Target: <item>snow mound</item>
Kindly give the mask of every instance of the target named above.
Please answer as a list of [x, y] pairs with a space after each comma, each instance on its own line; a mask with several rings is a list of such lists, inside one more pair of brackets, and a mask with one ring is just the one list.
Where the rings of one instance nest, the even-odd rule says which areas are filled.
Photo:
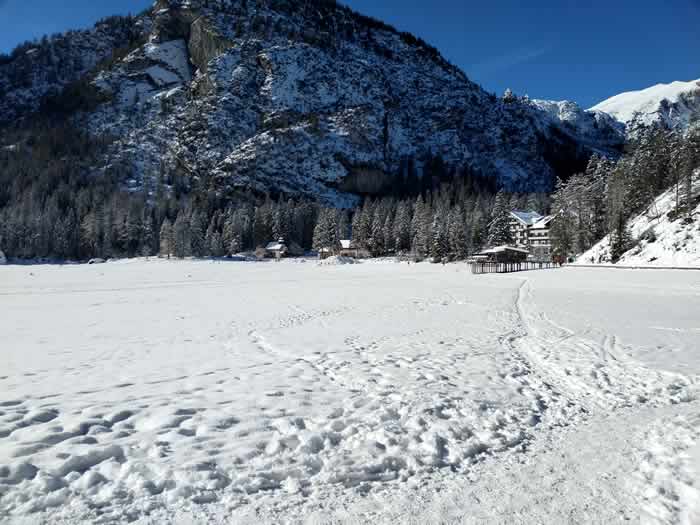
[[0, 265], [4, 265], [7, 264], [7, 260], [5, 255], [1, 249], [0, 252]]
[[[675, 217], [676, 190], [674, 186], [659, 197], [642, 213], [632, 219], [629, 224], [629, 229], [637, 245], [622, 256], [617, 264], [621, 266], [659, 266], [700, 267], [700, 204], [692, 212], [693, 221], [687, 222], [681, 217]], [[610, 246], [610, 237], [606, 236], [589, 250], [577, 258], [576, 264], [592, 264], [611, 263]], [[696, 179], [694, 191], [700, 190], [700, 181]]]
[[650, 124], [659, 119], [658, 114], [661, 108], [662, 103], [665, 99], [670, 104], [677, 104], [685, 94], [700, 93], [700, 80], [686, 82], [678, 81], [667, 84], [658, 84], [643, 90], [627, 92], [617, 95], [594, 106], [588, 111], [607, 113], [619, 121], [627, 124], [634, 120], [641, 119], [642, 123]]
[[332, 256], [319, 262], [318, 265], [321, 266], [332, 266], [354, 264], [360, 264], [354, 258], [342, 256]]

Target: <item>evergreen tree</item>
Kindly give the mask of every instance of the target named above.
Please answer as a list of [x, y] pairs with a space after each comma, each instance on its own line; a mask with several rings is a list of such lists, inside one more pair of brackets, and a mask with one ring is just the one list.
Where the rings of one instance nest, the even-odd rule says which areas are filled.
[[322, 208], [319, 214], [318, 221], [314, 230], [313, 241], [313, 248], [318, 251], [329, 249], [333, 250], [335, 248], [337, 241], [337, 219], [336, 210]]
[[448, 231], [450, 252], [455, 259], [465, 259], [469, 254], [469, 246], [463, 212], [459, 206], [450, 210], [448, 218]]
[[169, 259], [173, 253], [174, 245], [174, 233], [172, 225], [170, 221], [166, 218], [163, 222], [160, 232], [160, 242], [161, 240], [160, 251], [161, 255], [165, 255]]
[[363, 248], [368, 248], [369, 240], [371, 236], [372, 218], [374, 211], [372, 201], [368, 199], [365, 202], [362, 209], [356, 211], [355, 215], [352, 222], [352, 237], [357, 246]]
[[383, 254], [385, 249], [384, 230], [384, 214], [381, 206], [376, 206], [373, 219], [371, 225], [371, 230], [370, 237], [367, 244], [373, 255], [378, 256]]
[[187, 257], [191, 255], [191, 247], [190, 224], [189, 218], [182, 211], [178, 216], [173, 226], [174, 236], [174, 241], [173, 252], [177, 258], [182, 258]]
[[431, 213], [429, 204], [425, 202], [421, 196], [416, 199], [411, 226], [412, 251], [417, 255], [422, 257], [428, 255], [430, 244], [430, 232], [432, 225], [430, 221]]
[[339, 212], [338, 221], [338, 227], [337, 238], [344, 240], [350, 239], [350, 221], [349, 214], [347, 210], [343, 210]]
[[508, 207], [508, 198], [502, 191], [497, 194], [493, 210], [491, 222], [489, 223], [487, 245], [494, 246], [513, 244], [513, 238], [510, 226], [510, 211]]
[[393, 227], [394, 243], [393, 241], [394, 247], [397, 252], [404, 252], [410, 250], [411, 246], [411, 218], [409, 205], [403, 201], [398, 204]]
[[149, 257], [155, 254], [156, 236], [156, 231], [154, 222], [148, 210], [144, 208], [144, 213], [141, 221], [143, 225], [143, 236], [140, 243], [140, 252], [142, 256]]
[[430, 255], [434, 263], [444, 260], [448, 255], [449, 251], [449, 244], [447, 231], [442, 213], [435, 212], [431, 226], [431, 240]]
[[205, 241], [206, 233], [205, 229], [206, 223], [203, 214], [199, 211], [195, 211], [192, 215], [190, 222], [191, 253], [196, 257], [201, 257], [207, 254], [208, 250], [207, 250]]

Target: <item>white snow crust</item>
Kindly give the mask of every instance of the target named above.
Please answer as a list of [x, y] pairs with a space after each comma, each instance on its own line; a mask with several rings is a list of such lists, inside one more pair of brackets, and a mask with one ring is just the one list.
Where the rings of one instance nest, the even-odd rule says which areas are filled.
[[0, 267], [0, 356], [0, 523], [117, 523], [619, 523], [693, 523], [698, 514], [700, 333], [700, 272], [646, 271], [573, 268], [506, 275], [471, 276], [466, 265], [395, 264], [319, 265], [282, 262], [166, 261], [151, 259], [93, 265]]

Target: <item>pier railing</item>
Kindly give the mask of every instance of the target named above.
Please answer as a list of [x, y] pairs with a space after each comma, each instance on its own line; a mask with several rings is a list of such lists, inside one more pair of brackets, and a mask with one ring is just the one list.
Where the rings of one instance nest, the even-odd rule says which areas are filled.
[[527, 262], [506, 263], [490, 262], [470, 262], [472, 274], [500, 273], [506, 273], [557, 268], [561, 266], [560, 264], [552, 262], [537, 262], [529, 261]]

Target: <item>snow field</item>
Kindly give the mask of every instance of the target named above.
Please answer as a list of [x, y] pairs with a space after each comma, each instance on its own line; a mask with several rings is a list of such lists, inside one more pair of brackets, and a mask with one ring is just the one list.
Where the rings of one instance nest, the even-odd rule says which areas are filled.
[[698, 459], [689, 457], [693, 448], [697, 448], [698, 440], [700, 436], [700, 417], [696, 414], [690, 418], [680, 416], [660, 421], [647, 431], [643, 437], [643, 451], [640, 455], [638, 472], [636, 474], [637, 490], [642, 503], [641, 523], [662, 523], [677, 522], [687, 524], [697, 523], [700, 516], [700, 487], [698, 487], [698, 472], [692, 464]]
[[[575, 269], [524, 273], [511, 276], [471, 276], [464, 265], [369, 264], [318, 267], [316, 264], [133, 260], [94, 266], [0, 267], [4, 370], [0, 374], [0, 514], [11, 523], [229, 522], [232, 515], [245, 522], [366, 522], [367, 497], [374, 499], [373, 522], [407, 521], [406, 508], [428, 521], [468, 512], [459, 501], [473, 502], [475, 515], [488, 519], [490, 498], [501, 497], [502, 516], [513, 516], [533, 506], [522, 494], [523, 476], [537, 459], [535, 450], [552, 469], [560, 468], [541, 444], [556, 441], [564, 454], [571, 454], [571, 469], [584, 471], [571, 447], [568, 430], [600, 420], [594, 432], [608, 431], [616, 412], [653, 411], [641, 426], [623, 430], [640, 459], [623, 465], [629, 482], [618, 508], [586, 510], [599, 519], [606, 511], [659, 517], [661, 521], [691, 514], [694, 504], [696, 463], [682, 457], [696, 445], [697, 371], [689, 375], [638, 356], [612, 334], [602, 336], [579, 329], [577, 317], [570, 329], [557, 317], [567, 312], [561, 297], [571, 297], [563, 283], [582, 294], [611, 283]], [[676, 422], [668, 407], [684, 407], [678, 437], [666, 439], [657, 452], [655, 425], [661, 415]], [[686, 353], [664, 353], [670, 366], [677, 355], [688, 355], [700, 332], [685, 331], [674, 336]], [[683, 274], [667, 274], [662, 284], [692, 289], [697, 283]], [[580, 513], [584, 501], [595, 502], [599, 495], [569, 499], [557, 503]], [[697, 305], [697, 294], [672, 297], [690, 310]], [[426, 504], [422, 514], [413, 505], [395, 506], [419, 494]], [[647, 319], [637, 329], [643, 333], [659, 322], [672, 326], [672, 319]], [[436, 494], [465, 494], [470, 498], [448, 502]], [[548, 518], [547, 506], [532, 508], [531, 515]], [[606, 450], [599, 464], [611, 461], [618, 450]], [[495, 489], [506, 478], [514, 484]]]

